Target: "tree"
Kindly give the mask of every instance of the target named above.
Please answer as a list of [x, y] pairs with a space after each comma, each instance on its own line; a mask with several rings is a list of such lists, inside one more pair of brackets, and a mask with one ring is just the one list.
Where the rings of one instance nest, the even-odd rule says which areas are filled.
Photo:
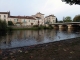
[[6, 31], [7, 29], [7, 25], [6, 21], [2, 21], [0, 18], [0, 31]]
[[57, 24], [58, 20], [56, 17], [56, 22]]
[[57, 22], [59, 23], [63, 23], [63, 21], [61, 20], [59, 21]]
[[80, 15], [76, 15], [73, 19], [73, 22], [80, 22]]
[[72, 22], [71, 18], [72, 17], [68, 16], [64, 18], [63, 17], [63, 22]]
[[14, 25], [12, 21], [8, 21], [8, 25], [11, 26], [13, 26]]
[[65, 2], [71, 5], [76, 4], [80, 5], [80, 0], [62, 0], [62, 2]]

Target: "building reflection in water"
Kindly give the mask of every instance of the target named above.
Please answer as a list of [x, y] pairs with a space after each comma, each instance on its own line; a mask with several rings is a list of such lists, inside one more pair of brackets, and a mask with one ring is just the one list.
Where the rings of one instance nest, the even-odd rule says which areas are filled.
[[[13, 33], [11, 34], [7, 33], [6, 36], [4, 36], [0, 37], [0, 46], [3, 46], [7, 47], [6, 46], [12, 47], [13, 45], [13, 48], [16, 44], [19, 48], [19, 44], [21, 46], [24, 46], [31, 44], [30, 45], [34, 44], [45, 43], [56, 41], [61, 39], [70, 38], [77, 36], [79, 36], [79, 34], [72, 33], [73, 30], [68, 30], [70, 29], [66, 30], [62, 30], [64, 29], [60, 30], [23, 30], [13, 31]], [[10, 31], [10, 33], [11, 33], [11, 32]], [[21, 44], [22, 44], [23, 45], [21, 45]], [[1, 48], [2, 47], [0, 47], [0, 48]]]

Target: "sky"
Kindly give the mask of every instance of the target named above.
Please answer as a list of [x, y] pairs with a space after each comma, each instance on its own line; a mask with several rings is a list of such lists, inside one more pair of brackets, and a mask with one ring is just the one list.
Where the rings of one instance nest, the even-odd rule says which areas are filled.
[[76, 15], [80, 14], [80, 5], [73, 5], [65, 4], [67, 3], [60, 1], [62, 0], [0, 0], [0, 12], [5, 12], [10, 11], [11, 15], [16, 16], [18, 15], [25, 16], [23, 15], [28, 16], [34, 15], [38, 12], [42, 12], [41, 13], [45, 15], [43, 16], [47, 16], [52, 14], [56, 16], [58, 20], [62, 20], [63, 18], [64, 17], [69, 16], [73, 19], [75, 15]]

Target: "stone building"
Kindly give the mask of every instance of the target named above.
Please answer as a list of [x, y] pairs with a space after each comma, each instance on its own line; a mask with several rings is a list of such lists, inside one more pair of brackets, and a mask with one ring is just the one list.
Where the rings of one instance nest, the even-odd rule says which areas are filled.
[[44, 14], [43, 14], [39, 12], [37, 14], [30, 16], [14, 16], [10, 15], [10, 12], [0, 12], [0, 19], [6, 21], [8, 24], [8, 21], [12, 21], [14, 25], [19, 26], [28, 26], [39, 25], [43, 25], [47, 23], [50, 24], [56, 23], [56, 17], [53, 15], [46, 16], [44, 19]]
[[[35, 25], [39, 25], [37, 24], [41, 25], [44, 25], [44, 18], [43, 14], [39, 13], [38, 12], [35, 16], [37, 17], [31, 16], [12, 16], [11, 17], [10, 12], [0, 12], [0, 19], [6, 21], [8, 24], [8, 21], [12, 21], [14, 25], [21, 26], [25, 26], [30, 25], [28, 26]], [[39, 20], [39, 24], [38, 22]]]
[[45, 19], [44, 23], [47, 24], [53, 24], [57, 22], [56, 20], [56, 16], [52, 15], [48, 15], [50, 16], [46, 16]]

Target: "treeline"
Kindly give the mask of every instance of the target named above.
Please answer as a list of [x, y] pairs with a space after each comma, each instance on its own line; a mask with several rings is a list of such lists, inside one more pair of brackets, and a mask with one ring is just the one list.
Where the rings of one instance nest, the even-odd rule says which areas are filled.
[[4, 21], [0, 19], [0, 31], [6, 31], [7, 29], [7, 25], [6, 21]]
[[80, 5], [80, 0], [62, 0], [62, 2], [65, 2], [71, 5], [76, 4]]
[[80, 15], [76, 15], [73, 19], [69, 16], [65, 17], [63, 17], [63, 19], [57, 22], [59, 23], [70, 22], [80, 22]]

